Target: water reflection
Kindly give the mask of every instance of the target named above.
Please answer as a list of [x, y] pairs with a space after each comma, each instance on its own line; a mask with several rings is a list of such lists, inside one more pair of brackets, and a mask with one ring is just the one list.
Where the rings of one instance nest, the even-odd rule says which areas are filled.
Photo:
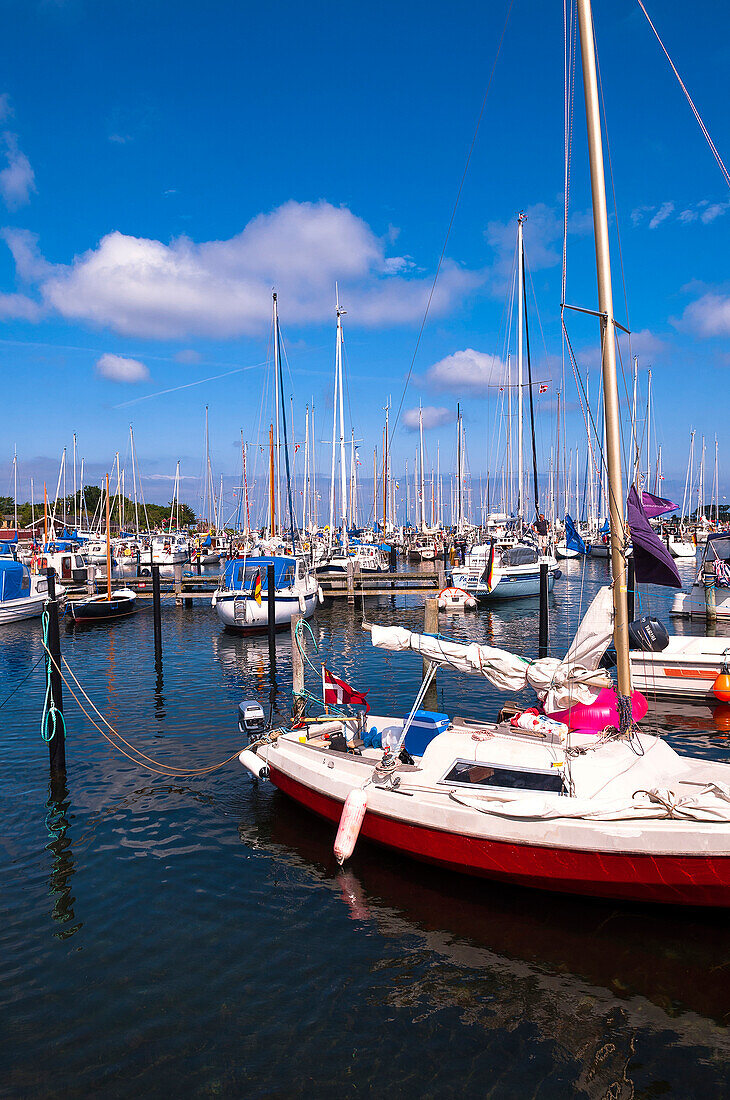
[[[504, 989], [505, 980], [542, 989], [542, 1004], [521, 997], [519, 1012], [539, 1021], [545, 1035], [569, 1034], [568, 1019], [589, 987], [601, 1010], [619, 1001], [623, 1015], [638, 1024], [673, 1028], [680, 1041], [698, 1041], [696, 1014], [724, 1027], [730, 1020], [730, 933], [725, 914], [628, 905], [542, 893], [466, 877], [405, 860], [364, 841], [346, 871], [339, 871], [331, 851], [335, 829], [308, 814], [279, 794], [260, 823], [240, 822], [241, 841], [264, 849], [278, 861], [301, 870], [334, 893], [353, 921], [370, 923], [379, 934], [402, 938], [418, 934], [427, 948], [453, 964], [487, 969]], [[709, 1027], [705, 1030], [725, 1055], [730, 1054], [730, 1038]], [[514, 1006], [501, 1009], [502, 1022]], [[645, 1001], [659, 1011], [649, 1014]], [[438, 1000], [448, 993], [442, 988]]]
[[76, 920], [74, 906], [76, 900], [72, 893], [72, 881], [75, 870], [72, 841], [70, 836], [68, 816], [70, 805], [68, 788], [65, 776], [60, 781], [57, 777], [49, 793], [49, 797], [46, 803], [46, 825], [49, 839], [45, 849], [52, 854], [52, 865], [49, 880], [49, 894], [55, 899], [51, 915], [53, 920], [60, 926], [54, 933], [55, 937], [61, 940], [68, 939], [83, 926], [82, 922]]

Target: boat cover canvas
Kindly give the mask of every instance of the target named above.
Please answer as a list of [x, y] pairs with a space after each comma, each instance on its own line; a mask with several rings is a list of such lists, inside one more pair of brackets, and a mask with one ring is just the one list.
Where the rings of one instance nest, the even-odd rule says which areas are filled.
[[4, 559], [0, 561], [0, 602], [18, 599], [25, 595], [28, 595], [30, 586], [28, 571], [19, 561]]
[[450, 667], [459, 672], [482, 675], [503, 692], [516, 692], [532, 686], [549, 713], [566, 710], [579, 703], [589, 705], [594, 702], [601, 689], [613, 685], [604, 670], [591, 669], [565, 659], [547, 658], [530, 661], [509, 652], [477, 643], [465, 644], [430, 635], [421, 635], [400, 627], [385, 627], [372, 624], [372, 645], [393, 651], [413, 650], [439, 665]]
[[223, 587], [230, 590], [249, 590], [259, 568], [261, 573], [262, 591], [267, 591], [267, 566], [273, 563], [275, 585], [277, 589], [291, 584], [296, 574], [296, 558], [287, 556], [275, 557], [254, 557], [234, 559], [226, 563], [224, 574]]

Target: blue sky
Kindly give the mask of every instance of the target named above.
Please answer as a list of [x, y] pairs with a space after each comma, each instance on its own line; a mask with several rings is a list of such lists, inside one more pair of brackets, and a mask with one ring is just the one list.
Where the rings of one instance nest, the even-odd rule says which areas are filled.
[[[507, 4], [272, 4], [4, 0], [0, 95], [0, 348], [4, 401], [0, 493], [10, 488], [9, 460], [17, 443], [21, 475], [55, 481], [59, 453], [76, 431], [91, 476], [99, 477], [118, 449], [124, 458], [131, 421], [149, 497], [163, 498], [177, 458], [190, 479], [200, 473], [204, 407], [209, 404], [214, 470], [236, 480], [239, 430], [253, 443], [270, 417], [266, 387], [271, 287], [277, 286], [295, 405], [295, 438], [302, 439], [305, 402], [315, 399], [320, 440], [330, 433], [335, 279], [345, 308], [349, 405], [365, 468], [370, 469], [388, 395], [397, 406], [505, 15]], [[531, 305], [535, 372], [554, 381], [538, 404], [543, 462], [554, 437], [554, 393], [559, 387], [563, 164], [563, 5], [516, 0], [403, 410], [427, 405], [429, 464], [440, 439], [443, 470], [453, 461], [455, 401], [464, 405], [470, 468], [479, 473], [501, 460], [494, 437], [498, 378], [505, 349], [504, 316], [518, 210], [527, 209], [526, 252], [540, 320]], [[656, 398], [655, 425], [668, 483], [683, 482], [690, 427], [727, 448], [730, 293], [727, 272], [730, 195], [686, 103], [637, 5], [596, 3], [595, 14], [631, 327], [643, 369], [651, 365]], [[730, 156], [726, 74], [730, 71], [730, 12], [720, 1], [687, 5], [668, 0], [649, 9], [725, 160]], [[596, 297], [581, 84], [577, 95], [568, 256], [568, 301], [593, 308]], [[595, 322], [571, 317], [570, 336], [595, 381]], [[393, 446], [397, 467], [415, 451], [416, 437], [402, 424]], [[567, 384], [569, 443], [582, 432], [574, 383]], [[618, 257], [613, 253], [617, 318], [626, 321]], [[250, 368], [200, 385], [189, 385], [243, 367]]]

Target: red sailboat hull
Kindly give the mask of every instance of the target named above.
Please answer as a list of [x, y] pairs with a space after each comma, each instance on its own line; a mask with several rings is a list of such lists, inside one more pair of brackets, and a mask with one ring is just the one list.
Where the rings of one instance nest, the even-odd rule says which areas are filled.
[[[573, 850], [528, 844], [514, 844], [439, 830], [389, 817], [367, 810], [362, 824], [361, 836], [417, 859], [461, 872], [529, 887], [575, 894], [632, 901], [707, 907], [730, 907], [730, 857], [678, 856], [656, 856]], [[270, 765], [270, 781], [283, 793], [323, 818], [338, 822], [342, 811], [342, 803], [308, 787]]]

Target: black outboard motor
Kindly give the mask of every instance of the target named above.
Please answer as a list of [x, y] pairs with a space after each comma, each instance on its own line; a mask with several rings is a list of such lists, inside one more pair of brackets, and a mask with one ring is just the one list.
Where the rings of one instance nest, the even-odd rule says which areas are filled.
[[[648, 652], [662, 652], [669, 643], [669, 635], [663, 623], [656, 619], [649, 616], [643, 616], [630, 623], [628, 628], [630, 649]], [[616, 653], [612, 643], [607, 649], [599, 663], [599, 668], [610, 669], [616, 667]]]
[[669, 637], [666, 627], [658, 619], [647, 616], [642, 616], [629, 624], [628, 628], [630, 649], [648, 652], [661, 652], [669, 645]]

